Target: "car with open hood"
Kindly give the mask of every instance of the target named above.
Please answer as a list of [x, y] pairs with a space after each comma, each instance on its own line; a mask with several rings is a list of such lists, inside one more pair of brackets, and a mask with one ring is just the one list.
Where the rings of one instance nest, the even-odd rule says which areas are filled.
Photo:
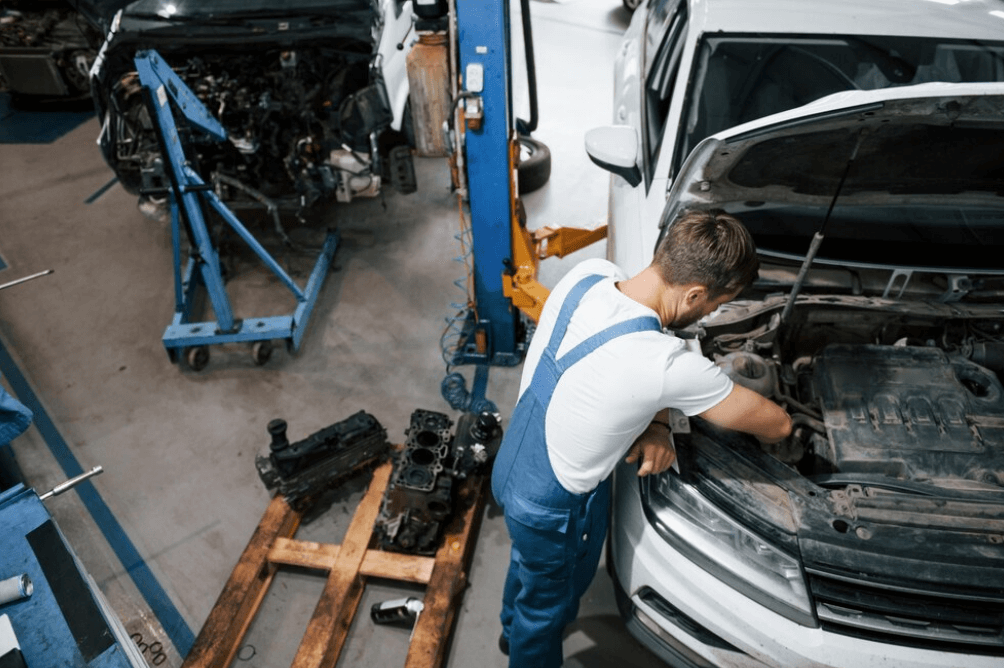
[[[753, 234], [761, 260], [760, 278], [733, 301], [679, 335], [737, 382], [774, 399], [793, 415], [794, 434], [780, 445], [768, 446], [695, 417], [674, 421], [679, 470], [642, 478], [626, 463], [616, 471], [608, 564], [629, 630], [671, 665], [693, 667], [989, 667], [1004, 660], [1004, 218], [1004, 45], [988, 38], [1004, 14], [998, 3], [937, 3], [876, 2], [840, 4], [845, 18], [829, 20], [830, 2], [770, 3], [776, 14], [757, 20], [758, 2], [680, 2], [664, 17], [651, 12], [666, 3], [657, 0], [639, 8], [622, 54], [638, 62], [618, 62], [619, 74], [640, 66], [646, 46], [663, 53], [666, 38], [680, 37], [679, 54], [651, 70], [672, 78], [658, 135], [640, 121], [659, 113], [653, 79], [618, 80], [615, 125], [587, 135], [589, 155], [612, 171], [609, 256], [631, 274], [648, 265], [660, 236], [682, 210], [723, 210], [740, 218]], [[867, 23], [901, 35], [863, 36], [862, 20], [908, 7], [900, 23]], [[644, 43], [646, 20], [673, 26], [681, 7], [699, 24], [683, 22]], [[750, 70], [756, 75], [733, 78], [726, 92], [704, 95], [719, 75]], [[824, 94], [793, 105], [799, 74]], [[728, 30], [708, 23], [723, 7], [740, 12]], [[736, 54], [765, 45], [767, 54], [746, 61]], [[709, 118], [707, 111], [724, 107], [747, 110]], [[768, 23], [791, 33], [767, 33]]]
[[90, 95], [89, 72], [115, 12], [130, 0], [3, 0], [0, 4], [0, 91], [22, 99], [41, 100], [85, 99]]
[[377, 195], [388, 179], [402, 192], [414, 190], [414, 174], [411, 164], [406, 57], [416, 39], [410, 0], [136, 0], [117, 13], [90, 75], [93, 95], [101, 123], [99, 146], [121, 184], [132, 193], [163, 191], [168, 182], [159, 145], [134, 64], [137, 53], [154, 49], [226, 129], [228, 141], [220, 143], [190, 138], [187, 155], [230, 207], [259, 206], [300, 212], [327, 198], [343, 202]]

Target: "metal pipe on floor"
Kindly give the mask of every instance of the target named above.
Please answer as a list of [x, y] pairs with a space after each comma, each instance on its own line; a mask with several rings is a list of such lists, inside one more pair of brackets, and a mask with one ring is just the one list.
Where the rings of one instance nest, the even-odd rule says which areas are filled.
[[0, 290], [1, 290], [41, 277], [53, 273], [54, 270], [50, 269], [40, 272], [0, 285]]

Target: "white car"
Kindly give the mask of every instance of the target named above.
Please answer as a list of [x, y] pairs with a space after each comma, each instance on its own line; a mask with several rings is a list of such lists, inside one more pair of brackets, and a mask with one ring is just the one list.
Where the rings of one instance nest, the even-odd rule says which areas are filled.
[[775, 399], [793, 415], [793, 438], [773, 449], [693, 417], [676, 426], [680, 470], [640, 479], [628, 464], [617, 470], [608, 562], [630, 631], [671, 665], [689, 667], [980, 668], [1004, 664], [1004, 140], [1004, 3], [871, 0], [867, 2], [652, 0], [636, 12], [618, 60], [614, 125], [587, 135], [590, 157], [616, 174], [612, 177], [609, 257], [631, 274], [648, 265], [660, 233], [682, 209], [722, 209], [741, 218], [756, 238], [762, 264], [759, 281], [733, 302], [681, 334], [738, 382]]

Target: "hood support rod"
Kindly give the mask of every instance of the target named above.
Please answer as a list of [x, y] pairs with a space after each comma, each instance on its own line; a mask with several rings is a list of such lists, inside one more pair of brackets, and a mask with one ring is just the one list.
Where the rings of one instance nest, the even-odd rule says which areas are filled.
[[852, 153], [848, 160], [835, 192], [820, 228], [814, 234], [805, 258], [802, 264], [780, 318], [780, 324], [784, 323], [790, 315], [797, 297], [805, 281], [809, 270], [819, 250], [834, 207], [857, 155], [866, 129], [858, 133]]

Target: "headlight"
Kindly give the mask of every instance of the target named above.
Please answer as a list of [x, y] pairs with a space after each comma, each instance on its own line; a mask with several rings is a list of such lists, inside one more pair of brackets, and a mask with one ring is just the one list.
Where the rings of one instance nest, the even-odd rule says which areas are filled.
[[677, 550], [713, 575], [748, 597], [795, 622], [807, 626], [818, 627], [799, 560], [750, 531], [714, 506], [672, 472], [642, 479], [642, 499], [647, 517], [661, 536]]

